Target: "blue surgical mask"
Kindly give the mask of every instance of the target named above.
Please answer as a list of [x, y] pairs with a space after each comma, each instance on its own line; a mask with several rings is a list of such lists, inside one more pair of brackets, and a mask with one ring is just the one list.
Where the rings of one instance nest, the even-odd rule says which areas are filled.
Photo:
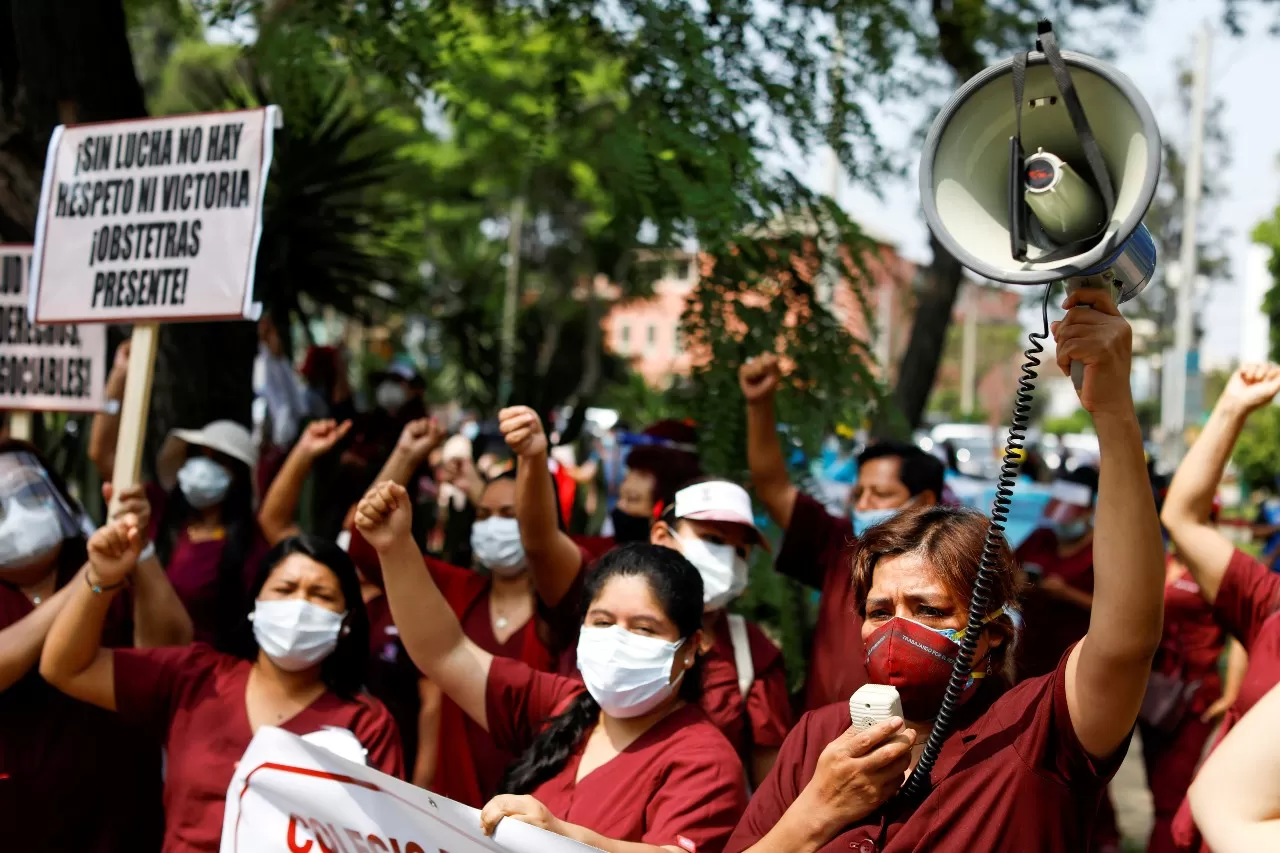
[[1081, 519], [1070, 522], [1051, 522], [1049, 526], [1057, 538], [1062, 541], [1071, 542], [1077, 541], [1086, 535], [1090, 527], [1090, 519]]
[[901, 508], [888, 509], [855, 510], [852, 515], [855, 536], [861, 537], [868, 528], [887, 520], [900, 512]]
[[220, 503], [225, 497], [231, 484], [232, 478], [231, 471], [208, 457], [198, 456], [187, 460], [178, 472], [177, 477], [179, 487], [188, 504], [198, 510], [206, 509]]

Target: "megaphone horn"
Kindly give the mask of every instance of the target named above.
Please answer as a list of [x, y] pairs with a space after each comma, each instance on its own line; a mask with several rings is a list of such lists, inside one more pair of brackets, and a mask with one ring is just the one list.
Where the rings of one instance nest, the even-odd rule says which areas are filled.
[[1112, 65], [1083, 54], [1059, 50], [1051, 26], [1042, 21], [1036, 49], [988, 67], [965, 83], [942, 107], [925, 140], [920, 172], [921, 193], [927, 224], [942, 246], [965, 266], [981, 276], [1008, 283], [1031, 285], [1066, 279], [1072, 285], [1114, 285], [1120, 302], [1133, 297], [1148, 283], [1155, 269], [1156, 245], [1141, 221], [1156, 191], [1161, 164], [1161, 138], [1153, 112], [1132, 82]]

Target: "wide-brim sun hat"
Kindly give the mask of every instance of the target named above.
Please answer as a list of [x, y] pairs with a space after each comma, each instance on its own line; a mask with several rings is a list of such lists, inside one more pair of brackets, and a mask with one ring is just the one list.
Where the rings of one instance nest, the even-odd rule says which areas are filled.
[[176, 484], [178, 471], [186, 460], [190, 445], [209, 449], [241, 462], [251, 469], [257, 464], [257, 453], [250, 432], [245, 426], [230, 420], [216, 420], [199, 429], [175, 429], [170, 432], [161, 449], [157, 463], [157, 474], [161, 485], [166, 489], [170, 489]]

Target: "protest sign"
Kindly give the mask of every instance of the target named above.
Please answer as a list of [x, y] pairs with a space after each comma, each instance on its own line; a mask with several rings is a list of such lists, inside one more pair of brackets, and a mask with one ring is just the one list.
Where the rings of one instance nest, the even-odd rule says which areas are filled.
[[544, 853], [590, 853], [594, 848], [508, 818], [500, 822], [492, 839], [481, 832], [478, 810], [434, 794], [341, 757], [278, 728], [261, 727], [241, 759], [228, 790], [220, 853], [322, 853]]
[[32, 246], [0, 245], [0, 410], [94, 412], [102, 410], [105, 380], [106, 336], [104, 326], [92, 324], [48, 326], [29, 323], [27, 314], [28, 278], [32, 255]]
[[251, 110], [56, 127], [47, 152], [38, 219], [29, 306], [31, 315], [38, 323], [143, 322], [253, 318], [253, 277], [262, 225], [261, 210], [272, 153], [272, 135], [280, 113], [274, 106]]

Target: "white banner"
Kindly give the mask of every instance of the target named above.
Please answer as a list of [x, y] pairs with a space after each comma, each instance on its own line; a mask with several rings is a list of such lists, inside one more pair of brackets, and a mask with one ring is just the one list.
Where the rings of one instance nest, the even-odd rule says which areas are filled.
[[95, 412], [102, 410], [105, 381], [106, 331], [104, 326], [96, 324], [45, 326], [30, 324], [27, 313], [27, 285], [32, 257], [32, 246], [0, 245], [0, 410]]
[[261, 727], [241, 759], [228, 791], [220, 853], [438, 853], [585, 853], [596, 849], [514, 820], [503, 819], [491, 839], [481, 832], [478, 810], [434, 794], [338, 756], [279, 728]]
[[274, 106], [250, 110], [60, 127], [55, 129], [47, 153], [38, 219], [29, 311], [41, 323], [108, 322], [150, 323], [255, 317], [252, 292], [266, 180], [272, 157], [272, 134], [280, 111]]

